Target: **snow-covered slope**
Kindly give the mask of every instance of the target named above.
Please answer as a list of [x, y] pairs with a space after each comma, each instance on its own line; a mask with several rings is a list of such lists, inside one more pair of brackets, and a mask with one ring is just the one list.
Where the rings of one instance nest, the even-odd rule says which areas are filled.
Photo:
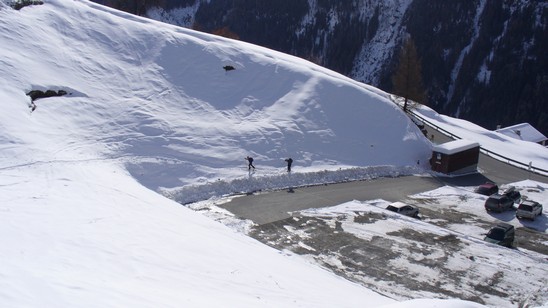
[[[301, 60], [261, 48], [169, 26], [117, 12], [86, 1], [46, 0], [44, 5], [30, 6], [16, 12], [0, 2], [0, 205], [0, 303], [10, 307], [70, 307], [81, 306], [152, 307], [209, 306], [268, 307], [349, 307], [361, 302], [373, 307], [393, 301], [300, 260], [262, 245], [168, 199], [146, 188], [175, 187], [223, 178], [247, 177], [243, 156], [255, 155], [258, 173], [274, 174], [284, 167], [282, 158], [292, 155], [300, 172], [354, 166], [383, 165], [405, 166], [427, 157], [430, 145], [398, 108], [389, 102], [386, 94]], [[70, 95], [35, 100], [36, 110], [30, 114], [30, 98], [24, 94], [31, 90], [66, 90]], [[233, 65], [237, 70], [224, 73], [223, 65]]]
[[0, 301], [4, 307], [207, 307], [215, 306], [264, 307], [351, 307], [353, 303], [366, 301], [378, 306], [391, 300], [318, 268], [296, 257], [285, 255], [225, 227], [197, 213], [180, 206], [141, 186], [119, 167], [102, 161], [88, 162], [67, 163], [51, 162], [1, 170], [0, 179], [2, 193], [0, 197], [0, 261]]
[[[429, 144], [399, 109], [388, 101], [386, 94], [299, 59], [251, 45], [201, 34], [114, 12], [92, 3], [52, 1], [41, 6], [25, 7], [20, 11], [2, 10], [2, 73], [5, 79], [5, 90], [15, 93], [1, 99], [14, 111], [1, 117], [7, 140], [19, 140], [30, 155], [19, 154], [19, 161], [105, 157], [124, 157], [126, 161], [138, 166], [139, 174], [146, 174], [147, 184], [171, 187], [186, 184], [209, 178], [223, 178], [242, 174], [245, 155], [253, 155], [260, 169], [283, 168], [283, 158], [291, 155], [299, 166], [337, 168], [344, 166], [391, 165], [409, 165], [428, 156]], [[65, 97], [37, 100], [38, 109], [31, 115], [27, 114], [29, 99], [23, 94], [34, 89], [64, 89], [72, 94]], [[237, 70], [226, 72], [221, 68], [231, 64]], [[164, 178], [167, 171], [178, 174], [177, 178]], [[45, 133], [50, 135], [46, 138], [31, 138]]]

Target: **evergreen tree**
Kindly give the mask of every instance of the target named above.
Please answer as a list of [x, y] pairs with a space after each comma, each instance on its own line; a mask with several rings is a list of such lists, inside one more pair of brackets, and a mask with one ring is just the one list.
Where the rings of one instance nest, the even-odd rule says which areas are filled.
[[421, 70], [421, 66], [416, 47], [412, 39], [408, 38], [401, 49], [399, 56], [399, 61], [397, 69], [392, 78], [392, 92], [397, 95], [404, 97], [404, 105], [403, 109], [406, 113], [409, 108], [409, 100], [425, 103], [426, 95], [422, 83]]

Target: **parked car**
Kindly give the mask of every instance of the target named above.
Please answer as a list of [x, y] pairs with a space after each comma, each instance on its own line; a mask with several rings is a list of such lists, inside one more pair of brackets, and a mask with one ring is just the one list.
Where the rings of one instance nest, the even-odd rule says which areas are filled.
[[418, 217], [419, 213], [419, 209], [415, 206], [411, 205], [401, 202], [396, 202], [389, 204], [387, 208], [386, 209], [400, 214], [412, 217]]
[[488, 211], [492, 211], [501, 212], [512, 209], [513, 207], [513, 200], [511, 199], [507, 196], [506, 195], [494, 194], [489, 197], [485, 202], [485, 209]]
[[507, 247], [512, 247], [514, 242], [515, 232], [514, 226], [504, 223], [498, 223], [495, 227], [491, 228], [487, 234], [484, 239], [485, 241]]
[[504, 190], [503, 195], [505, 195], [512, 199], [514, 203], [519, 204], [521, 201], [521, 193], [513, 186], [509, 186]]
[[541, 204], [535, 201], [529, 200], [523, 200], [518, 207], [516, 213], [516, 218], [520, 219], [521, 218], [525, 218], [533, 220], [537, 217], [536, 216], [542, 215], [542, 210], [543, 208]]
[[488, 196], [498, 193], [499, 190], [498, 185], [494, 184], [496, 183], [487, 182], [479, 186], [475, 189], [475, 192], [480, 194]]

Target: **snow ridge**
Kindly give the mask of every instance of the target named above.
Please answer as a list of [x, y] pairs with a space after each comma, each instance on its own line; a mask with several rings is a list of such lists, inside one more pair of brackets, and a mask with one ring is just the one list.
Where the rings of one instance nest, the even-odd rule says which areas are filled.
[[341, 170], [326, 170], [314, 172], [302, 173], [273, 174], [264, 176], [256, 175], [255, 172], [250, 172], [248, 178], [243, 178], [231, 180], [219, 180], [205, 184], [199, 185], [188, 185], [181, 188], [169, 189], [162, 188], [158, 191], [165, 196], [178, 202], [184, 204], [205, 200], [212, 198], [235, 194], [242, 194], [251, 193], [259, 191], [268, 191], [308, 186], [347, 182], [349, 181], [368, 180], [381, 177], [395, 177], [420, 173], [424, 173], [424, 170], [417, 167], [374, 166], [363, 168], [352, 168]]

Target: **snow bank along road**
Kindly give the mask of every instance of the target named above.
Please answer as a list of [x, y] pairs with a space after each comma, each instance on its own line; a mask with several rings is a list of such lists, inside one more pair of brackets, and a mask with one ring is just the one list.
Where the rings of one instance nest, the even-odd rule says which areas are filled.
[[[318, 208], [332, 206], [353, 200], [367, 200], [382, 199], [390, 201], [404, 200], [408, 195], [426, 191], [446, 185], [453, 186], [474, 186], [489, 181], [494, 182], [500, 185], [528, 179], [548, 184], [548, 177], [530, 172], [526, 170], [507, 164], [484, 154], [480, 153], [478, 168], [481, 173], [457, 177], [430, 176], [423, 177], [409, 176], [397, 178], [383, 178], [370, 181], [361, 181], [302, 188], [291, 190], [290, 192], [280, 191], [261, 194], [255, 194], [240, 198], [235, 198], [230, 202], [221, 206], [239, 217], [251, 220], [258, 224], [264, 224], [287, 218], [289, 212], [312, 208]], [[454, 140], [427, 125], [428, 135], [433, 134], [435, 143], [443, 143]]]

